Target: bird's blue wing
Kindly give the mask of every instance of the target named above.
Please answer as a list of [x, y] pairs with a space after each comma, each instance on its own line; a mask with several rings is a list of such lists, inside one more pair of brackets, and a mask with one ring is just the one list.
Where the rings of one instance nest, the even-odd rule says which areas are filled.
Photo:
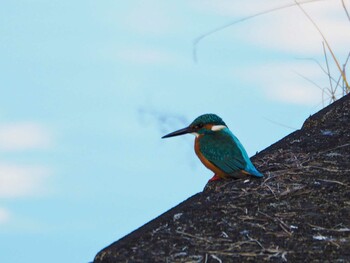
[[228, 175], [234, 176], [238, 174], [243, 170], [254, 176], [261, 177], [262, 175], [254, 166], [251, 162], [244, 148], [237, 138], [230, 132], [228, 128], [225, 129], [210, 135], [203, 136], [200, 140], [200, 150], [204, 157], [213, 164]]

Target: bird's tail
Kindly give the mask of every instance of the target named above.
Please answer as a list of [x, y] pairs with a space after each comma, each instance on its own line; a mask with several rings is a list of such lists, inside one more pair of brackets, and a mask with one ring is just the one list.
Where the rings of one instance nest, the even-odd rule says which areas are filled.
[[263, 177], [263, 174], [258, 171], [253, 165], [251, 165], [246, 168], [246, 172], [247, 172], [252, 175], [256, 177]]

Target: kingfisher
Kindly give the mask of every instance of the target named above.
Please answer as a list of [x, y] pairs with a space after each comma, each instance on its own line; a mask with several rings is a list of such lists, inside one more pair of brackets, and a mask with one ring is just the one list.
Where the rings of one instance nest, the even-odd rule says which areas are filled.
[[214, 172], [214, 176], [208, 182], [226, 178], [232, 178], [237, 179], [249, 176], [260, 177], [264, 177], [255, 167], [248, 156], [246, 151], [243, 146], [234, 134], [229, 129], [223, 120], [218, 116], [214, 114], [203, 114], [195, 119], [188, 127], [175, 131], [164, 136], [161, 138], [167, 138], [187, 134], [189, 133], [195, 135], [194, 149], [196, 154], [205, 167]]

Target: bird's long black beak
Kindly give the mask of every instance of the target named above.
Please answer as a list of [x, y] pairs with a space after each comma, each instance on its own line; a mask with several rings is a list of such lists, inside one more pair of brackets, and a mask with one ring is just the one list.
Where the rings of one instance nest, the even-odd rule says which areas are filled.
[[162, 139], [165, 138], [167, 138], [181, 135], [189, 133], [193, 132], [191, 131], [193, 130], [189, 127], [187, 127], [182, 129], [181, 129], [168, 134], [162, 137]]

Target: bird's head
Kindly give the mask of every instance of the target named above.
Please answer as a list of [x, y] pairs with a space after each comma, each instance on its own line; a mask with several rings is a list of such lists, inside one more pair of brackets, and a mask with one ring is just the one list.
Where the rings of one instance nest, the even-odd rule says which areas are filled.
[[224, 121], [218, 116], [214, 114], [205, 114], [198, 117], [187, 127], [168, 134], [162, 137], [162, 138], [166, 138], [170, 137], [177, 136], [189, 133], [196, 135], [197, 137], [201, 135], [210, 134], [221, 130], [227, 127]]

